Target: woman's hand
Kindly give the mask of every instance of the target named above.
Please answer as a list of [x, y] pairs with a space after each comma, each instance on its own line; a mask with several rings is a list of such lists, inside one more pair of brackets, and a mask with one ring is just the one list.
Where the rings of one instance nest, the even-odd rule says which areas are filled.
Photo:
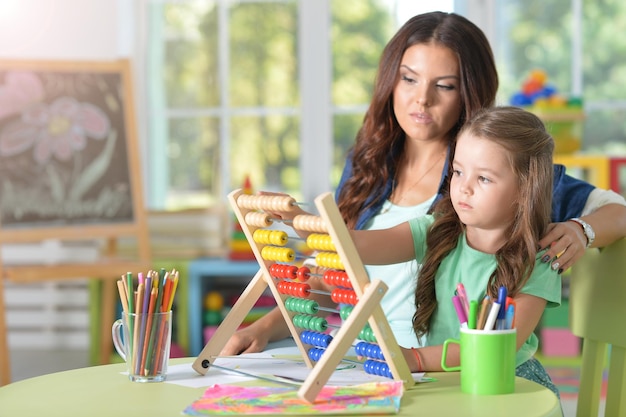
[[248, 326], [240, 329], [233, 333], [220, 352], [220, 356], [227, 356], [236, 355], [244, 353], [253, 353], [263, 351], [269, 343], [283, 339], [290, 336], [290, 332], [279, 308], [276, 307], [260, 318]]
[[[265, 210], [266, 213], [270, 215], [274, 219], [278, 219], [283, 222], [288, 226], [292, 227], [301, 239], [306, 239], [311, 232], [300, 230], [295, 228], [292, 223], [295, 217], [299, 215], [308, 215], [311, 214], [301, 209], [300, 205], [296, 202], [289, 211], [281, 211]], [[268, 196], [291, 197], [290, 195], [283, 193], [262, 191], [258, 191], [257, 195]]]
[[587, 239], [580, 225], [571, 221], [549, 224], [548, 231], [539, 242], [540, 249], [549, 248], [542, 258], [542, 262], [551, 262], [551, 268], [561, 273], [571, 267], [576, 261], [582, 257], [586, 249]]
[[[297, 215], [310, 214], [300, 208], [300, 206], [296, 203], [291, 210], [287, 211], [272, 211], [264, 210], [273, 217], [281, 219], [283, 221], [292, 221]], [[256, 195], [270, 196], [287, 197], [291, 197], [290, 195], [285, 193], [275, 192], [259, 191]]]
[[269, 343], [268, 333], [255, 331], [255, 328], [246, 327], [235, 332], [230, 338], [220, 353], [220, 356], [227, 356], [238, 355], [244, 353], [254, 353], [263, 351]]

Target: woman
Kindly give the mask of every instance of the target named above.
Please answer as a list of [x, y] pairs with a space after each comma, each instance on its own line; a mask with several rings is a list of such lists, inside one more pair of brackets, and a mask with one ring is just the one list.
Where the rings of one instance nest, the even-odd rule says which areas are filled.
[[[494, 104], [499, 81], [491, 48], [482, 31], [467, 19], [454, 13], [433, 12], [418, 15], [407, 21], [386, 46], [381, 57], [371, 103], [348, 159], [336, 194], [339, 208], [349, 228], [360, 229], [377, 229], [388, 228], [428, 213], [434, 202], [440, 198], [448, 177], [447, 155], [461, 126], [481, 109]], [[588, 243], [595, 247], [604, 246], [626, 235], [626, 203], [621, 196], [567, 176], [563, 166], [555, 166], [552, 214], [552, 223], [538, 244], [539, 248], [548, 248], [542, 259], [558, 271], [567, 270], [584, 252]], [[419, 346], [423, 344], [414, 334], [411, 319], [415, 311], [412, 295], [418, 263], [411, 261], [403, 264], [367, 267], [370, 277], [382, 279], [390, 288], [381, 304], [400, 346]], [[262, 351], [269, 342], [290, 336], [279, 309], [275, 310], [233, 335], [222, 351], [225, 355]], [[571, 218], [580, 218], [587, 230], [578, 223]]]

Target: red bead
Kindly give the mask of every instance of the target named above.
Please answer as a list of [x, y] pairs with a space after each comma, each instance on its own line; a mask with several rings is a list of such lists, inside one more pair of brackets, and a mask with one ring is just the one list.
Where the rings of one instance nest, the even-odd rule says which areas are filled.
[[285, 265], [285, 278], [292, 279], [296, 279], [298, 271], [298, 269], [296, 266], [292, 265]]
[[306, 281], [309, 279], [310, 275], [310, 270], [308, 267], [304, 266], [297, 269], [297, 279], [301, 280], [302, 281]]

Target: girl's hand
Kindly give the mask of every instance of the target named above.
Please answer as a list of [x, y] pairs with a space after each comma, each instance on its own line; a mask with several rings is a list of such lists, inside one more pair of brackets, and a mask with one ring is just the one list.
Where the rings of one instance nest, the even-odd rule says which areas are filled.
[[541, 249], [548, 248], [547, 252], [542, 257], [542, 262], [551, 262], [551, 268], [561, 273], [571, 267], [585, 253], [587, 240], [580, 226], [576, 223], [569, 221], [558, 223], [553, 223], [549, 225], [547, 234], [538, 242]]
[[[274, 218], [278, 218], [284, 221], [292, 221], [297, 215], [306, 214], [310, 214], [301, 209], [299, 205], [294, 205], [291, 211], [265, 211]], [[271, 196], [292, 197], [285, 193], [275, 192], [259, 191], [257, 195]]]

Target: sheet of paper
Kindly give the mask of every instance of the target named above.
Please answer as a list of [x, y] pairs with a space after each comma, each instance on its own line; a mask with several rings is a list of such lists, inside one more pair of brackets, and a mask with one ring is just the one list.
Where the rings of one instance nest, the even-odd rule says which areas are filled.
[[[216, 368], [210, 368], [205, 375], [199, 375], [192, 367], [192, 363], [167, 366], [168, 370], [167, 377], [165, 382], [185, 386], [197, 388], [200, 387], [207, 387], [216, 384], [229, 384], [251, 380], [255, 378]], [[284, 360], [274, 359], [269, 353], [261, 353], [247, 354], [237, 358], [219, 358], [215, 360], [215, 364], [225, 368], [238, 369], [244, 370], [246, 373], [259, 374], [256, 369], [265, 369], [265, 365], [256, 368], [255, 364], [259, 361], [266, 361], [278, 364], [284, 363]]]
[[[361, 365], [352, 365], [348, 363], [341, 363], [333, 373], [325, 385], [340, 386], [348, 386], [373, 382], [387, 382], [391, 378], [369, 374], [364, 372]], [[292, 366], [280, 368], [274, 368], [272, 376], [282, 378], [290, 381], [303, 382], [308, 376], [311, 371], [303, 363], [303, 366]], [[424, 373], [414, 373], [413, 375], [415, 382], [421, 382]]]
[[[232, 371], [211, 367], [204, 376], [198, 374], [189, 364], [169, 365], [166, 382], [189, 387], [206, 387], [216, 384], [231, 384], [256, 379], [252, 376], [239, 375], [236, 371], [240, 370], [247, 374], [299, 383], [303, 382], [311, 371], [302, 360], [277, 358], [266, 352], [247, 354], [234, 357], [216, 359], [215, 364], [221, 367], [232, 369]], [[372, 382], [386, 382], [390, 379], [365, 373], [360, 365], [342, 362], [331, 376], [326, 385], [341, 386], [347, 386]], [[425, 373], [414, 373], [413, 376], [416, 382], [421, 382]]]

